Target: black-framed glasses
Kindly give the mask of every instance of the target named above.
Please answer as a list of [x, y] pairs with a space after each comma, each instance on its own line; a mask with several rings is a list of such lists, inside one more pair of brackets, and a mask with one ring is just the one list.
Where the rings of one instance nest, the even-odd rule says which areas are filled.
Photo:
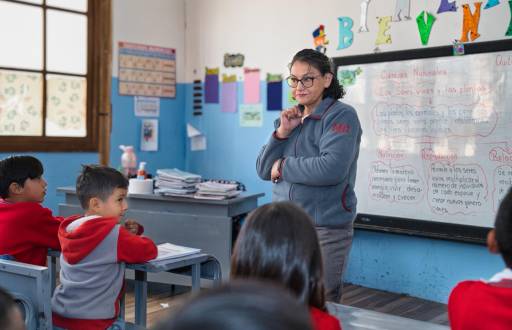
[[288, 85], [293, 88], [296, 88], [300, 82], [304, 88], [308, 88], [312, 86], [313, 86], [314, 80], [319, 77], [317, 76], [305, 76], [301, 79], [297, 79], [299, 78], [292, 76], [290, 76], [286, 78], [286, 80]]

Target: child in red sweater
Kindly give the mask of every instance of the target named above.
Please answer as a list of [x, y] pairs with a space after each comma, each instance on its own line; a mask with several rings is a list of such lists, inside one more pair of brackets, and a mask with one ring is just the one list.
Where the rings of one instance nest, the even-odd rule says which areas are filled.
[[37, 158], [30, 156], [13, 156], [0, 161], [0, 255], [10, 255], [17, 261], [42, 266], [46, 266], [48, 248], [60, 250], [60, 246], [57, 234], [60, 222], [63, 218], [53, 216], [51, 210], [40, 206], [46, 193], [47, 183], [43, 177], [43, 166]]
[[487, 244], [491, 253], [500, 253], [506, 265], [505, 269], [494, 276], [488, 281], [463, 281], [454, 288], [449, 298], [448, 307], [451, 330], [499, 330], [512, 329], [512, 189], [510, 189], [502, 201], [499, 208], [495, 221], [494, 229], [489, 232], [487, 239]]
[[267, 280], [284, 286], [301, 302], [308, 306], [314, 330], [341, 330], [340, 321], [328, 313], [325, 304], [325, 296], [323, 280], [323, 271], [321, 251], [316, 232], [312, 221], [308, 214], [299, 207], [290, 202], [276, 202], [259, 207], [249, 215], [242, 228], [234, 248], [231, 260], [231, 279], [246, 279]]

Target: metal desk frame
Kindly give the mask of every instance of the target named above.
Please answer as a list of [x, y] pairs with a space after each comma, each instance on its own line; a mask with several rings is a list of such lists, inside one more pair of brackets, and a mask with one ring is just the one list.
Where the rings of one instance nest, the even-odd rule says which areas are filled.
[[[171, 272], [191, 276], [191, 289], [193, 294], [200, 290], [200, 279], [203, 278], [213, 280], [213, 286], [220, 285], [222, 278], [221, 266], [217, 259], [208, 254], [200, 253], [194, 254], [178, 258], [174, 258], [157, 261], [152, 261], [142, 264], [126, 264], [126, 268], [134, 270], [135, 274], [134, 288], [135, 298], [135, 324], [139, 326], [145, 327], [147, 319], [147, 273]], [[56, 283], [56, 258], [60, 256], [60, 252], [51, 250], [47, 253], [50, 258], [49, 266], [50, 280], [53, 294]], [[120, 315], [124, 319], [125, 314], [124, 301], [124, 296], [121, 301]], [[202, 271], [202, 265], [209, 265]], [[190, 273], [186, 272], [185, 269], [190, 267]]]

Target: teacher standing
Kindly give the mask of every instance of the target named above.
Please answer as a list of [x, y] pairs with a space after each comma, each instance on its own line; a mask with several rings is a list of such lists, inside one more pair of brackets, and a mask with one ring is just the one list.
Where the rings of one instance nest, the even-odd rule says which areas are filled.
[[323, 54], [311, 49], [305, 49], [300, 51], [293, 57], [287, 82], [292, 89], [292, 94], [299, 105], [282, 111], [275, 123], [275, 130], [259, 154], [256, 165], [258, 174], [263, 180], [273, 180], [273, 201], [291, 201], [301, 206], [315, 221], [316, 229], [321, 246], [324, 266], [326, 295], [328, 300], [339, 302], [341, 297], [343, 272], [346, 266], [353, 235], [353, 222], [355, 218], [357, 200], [354, 190], [360, 141], [362, 132], [356, 111], [350, 106], [339, 101], [344, 95], [344, 91], [334, 75], [329, 58]]

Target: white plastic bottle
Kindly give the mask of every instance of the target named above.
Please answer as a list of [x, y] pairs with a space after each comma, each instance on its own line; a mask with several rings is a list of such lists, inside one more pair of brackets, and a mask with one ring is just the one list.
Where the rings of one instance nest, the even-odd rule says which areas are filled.
[[137, 159], [134, 150], [133, 146], [131, 146], [119, 145], [120, 149], [123, 150], [123, 154], [121, 156], [121, 165], [123, 172], [123, 174], [127, 177], [129, 177], [136, 174]]

